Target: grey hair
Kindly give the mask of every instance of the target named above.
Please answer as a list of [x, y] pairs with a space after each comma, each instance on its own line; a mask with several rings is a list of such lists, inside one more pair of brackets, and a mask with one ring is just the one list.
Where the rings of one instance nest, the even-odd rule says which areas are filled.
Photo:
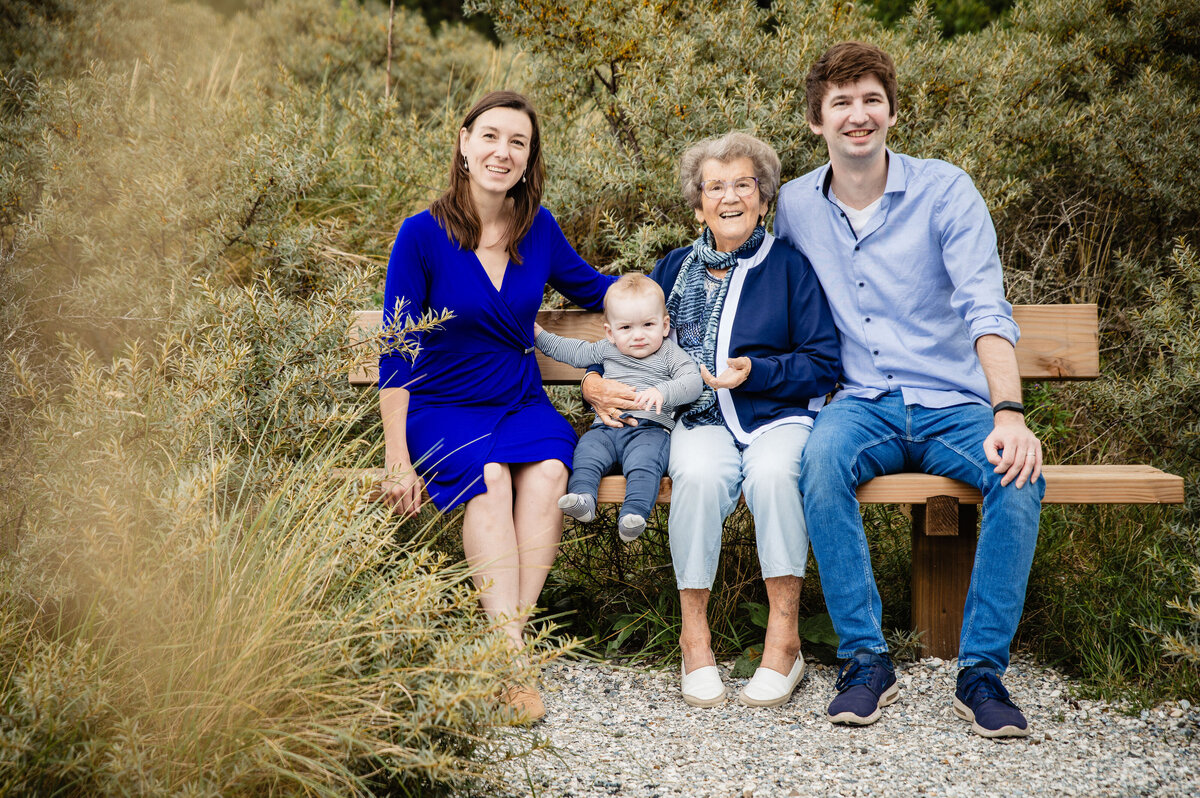
[[680, 160], [680, 180], [683, 196], [693, 210], [702, 207], [702, 195], [700, 185], [704, 162], [711, 160], [727, 163], [744, 157], [751, 160], [759, 186], [760, 200], [764, 205], [772, 203], [780, 186], [781, 162], [775, 150], [767, 143], [753, 136], [735, 131], [699, 142], [684, 152]]

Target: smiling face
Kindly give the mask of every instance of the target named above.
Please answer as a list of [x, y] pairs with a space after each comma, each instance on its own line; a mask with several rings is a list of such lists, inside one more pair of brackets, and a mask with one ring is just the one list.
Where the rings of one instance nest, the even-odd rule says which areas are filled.
[[883, 85], [876, 76], [868, 74], [853, 83], [830, 86], [821, 102], [821, 123], [810, 123], [811, 130], [824, 138], [827, 143], [831, 159], [835, 162], [853, 160], [861, 162], [884, 156], [887, 130], [897, 122], [897, 116], [891, 108]]
[[732, 184], [740, 178], [757, 177], [753, 161], [746, 156], [727, 162], [712, 159], [705, 161], [701, 168], [701, 183], [716, 180], [726, 183], [723, 196], [715, 199], [700, 193], [701, 207], [695, 210], [697, 219], [707, 225], [712, 232], [717, 250], [725, 252], [733, 251], [748, 239], [767, 209], [757, 190], [745, 197], [738, 197]]
[[614, 344], [621, 353], [636, 358], [644, 358], [658, 351], [669, 331], [669, 320], [661, 294], [640, 293], [623, 295], [609, 300], [606, 307], [604, 328], [607, 339]]
[[533, 125], [528, 115], [516, 108], [496, 107], [482, 113], [476, 118], [472, 127], [460, 129], [460, 150], [466, 161], [473, 192], [505, 194], [522, 179], [529, 160]]

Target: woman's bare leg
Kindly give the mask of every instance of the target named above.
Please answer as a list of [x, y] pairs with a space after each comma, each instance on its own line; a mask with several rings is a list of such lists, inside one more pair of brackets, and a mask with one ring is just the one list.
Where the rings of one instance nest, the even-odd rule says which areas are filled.
[[799, 653], [801, 643], [798, 633], [799, 599], [804, 578], [792, 576], [781, 576], [764, 579], [769, 603], [769, 614], [761, 665], [787, 676]]
[[709, 589], [681, 589], [680, 594], [682, 625], [681, 626], [680, 645], [686, 674], [700, 668], [717, 664], [711, 650], [711, 634], [707, 619], [707, 609], [710, 593]]
[[557, 459], [527, 464], [515, 464], [511, 466], [515, 497], [512, 515], [520, 566], [517, 605], [523, 629], [538, 599], [557, 553], [563, 526], [563, 515], [556, 502], [566, 491], [568, 472], [566, 466]]
[[480, 602], [489, 619], [505, 618], [504, 630], [517, 648], [523, 645], [523, 622], [517, 611], [520, 604], [520, 566], [518, 540], [513, 521], [512, 477], [508, 465], [488, 462], [484, 468], [484, 482], [488, 490], [467, 501], [463, 522], [463, 543], [467, 561], [472, 568], [475, 584], [481, 588]]

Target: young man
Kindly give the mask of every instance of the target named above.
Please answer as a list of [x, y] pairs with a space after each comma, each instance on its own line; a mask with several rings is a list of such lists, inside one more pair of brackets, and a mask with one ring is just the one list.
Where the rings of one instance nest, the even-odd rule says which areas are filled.
[[1004, 295], [995, 231], [982, 197], [964, 171], [943, 161], [917, 159], [891, 152], [885, 145], [888, 129], [897, 122], [895, 69], [891, 58], [877, 47], [850, 41], [833, 47], [814, 64], [807, 78], [807, 117], [812, 131], [827, 142], [830, 163], [785, 185], [779, 195], [775, 233], [808, 255], [827, 295], [839, 333], [843, 368], [842, 389], [819, 415], [802, 459], [800, 482], [810, 536], [830, 614], [840, 638], [839, 656], [845, 660], [827, 716], [834, 723], [869, 725], [898, 697], [898, 688], [881, 629], [881, 607], [856, 496], [857, 485], [881, 474], [917, 470], [952, 477], [977, 486], [983, 495], [982, 526], [964, 612], [954, 710], [987, 737], [1027, 736], [1028, 723], [999, 680], [1009, 662], [1009, 647], [1021, 613], [1036, 540], [1043, 487], [1041, 442], [1025, 425], [1014, 345], [1019, 333]]

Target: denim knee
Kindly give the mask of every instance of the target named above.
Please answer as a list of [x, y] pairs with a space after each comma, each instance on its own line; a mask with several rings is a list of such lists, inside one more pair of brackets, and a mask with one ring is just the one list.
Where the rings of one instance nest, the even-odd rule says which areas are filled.
[[853, 460], [847, 453], [845, 441], [835, 434], [821, 434], [821, 430], [818, 426], [810, 436], [804, 448], [800, 463], [799, 485], [802, 493], [806, 495], [823, 487], [833, 487], [836, 483], [848, 480]]

